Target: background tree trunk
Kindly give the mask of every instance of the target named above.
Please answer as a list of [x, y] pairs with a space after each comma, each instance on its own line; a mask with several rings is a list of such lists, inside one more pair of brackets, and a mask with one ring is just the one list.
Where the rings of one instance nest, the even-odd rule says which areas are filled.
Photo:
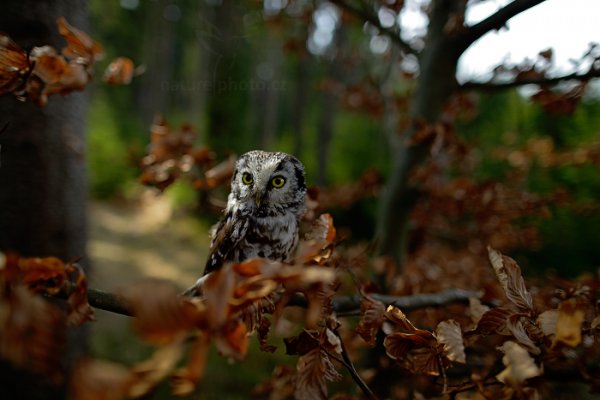
[[378, 227], [379, 250], [382, 255], [391, 257], [401, 271], [404, 261], [409, 215], [417, 196], [417, 188], [409, 186], [408, 179], [413, 168], [423, 162], [428, 153], [429, 143], [409, 144], [416, 131], [414, 121], [421, 121], [433, 124], [441, 119], [444, 105], [458, 86], [455, 78], [458, 59], [466, 47], [461, 36], [449, 34], [444, 30], [450, 18], [464, 15], [465, 2], [449, 0], [434, 0], [432, 4], [429, 27], [424, 48], [419, 58], [419, 75], [415, 95], [413, 96], [410, 113], [412, 123], [405, 131], [389, 137], [393, 156], [388, 185], [382, 196]]
[[[0, 124], [10, 123], [7, 130], [0, 135], [1, 150], [0, 183], [0, 250], [15, 250], [25, 256], [56, 256], [65, 260], [82, 257], [86, 265], [86, 201], [87, 195], [85, 157], [85, 137], [88, 97], [86, 93], [75, 93], [65, 97], [52, 96], [44, 109], [29, 102], [23, 103], [8, 95], [0, 97]], [[65, 45], [64, 40], [57, 34], [56, 17], [63, 16], [78, 29], [88, 30], [86, 1], [81, 0], [11, 0], [3, 2], [0, 17], [0, 30], [5, 32], [22, 47], [28, 50], [33, 46], [51, 45], [60, 51]], [[3, 396], [11, 392], [19, 394], [10, 398], [51, 398], [57, 395], [55, 391], [42, 386], [39, 379], [25, 379], [23, 375], [5, 364], [0, 364], [0, 384]], [[70, 353], [67, 358], [72, 359], [85, 351], [85, 330], [76, 330], [69, 338]]]
[[173, 16], [169, 15], [167, 7], [171, 2], [164, 0], [148, 2], [149, 8], [144, 28], [146, 33], [143, 50], [143, 64], [148, 67], [141, 77], [140, 90], [138, 94], [138, 105], [142, 121], [146, 127], [150, 125], [156, 113], [166, 114], [172, 90], [180, 92], [188, 88], [189, 82], [173, 80], [173, 63], [175, 47], [175, 28], [176, 22], [172, 20]]

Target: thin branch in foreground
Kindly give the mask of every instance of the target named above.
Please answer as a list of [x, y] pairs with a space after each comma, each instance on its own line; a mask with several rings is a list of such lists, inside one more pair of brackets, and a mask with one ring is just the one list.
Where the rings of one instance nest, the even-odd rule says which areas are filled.
[[574, 73], [553, 77], [548, 77], [516, 79], [511, 81], [498, 83], [488, 81], [486, 82], [475, 82], [471, 81], [463, 83], [459, 86], [459, 90], [478, 90], [489, 91], [502, 90], [531, 84], [540, 85], [551, 85], [567, 81], [587, 81], [591, 79], [600, 77], [600, 69], [591, 68], [588, 72], [582, 73], [572, 72]]
[[378, 400], [377, 396], [373, 392], [360, 376], [354, 365], [347, 352], [343, 341], [338, 331], [336, 329], [335, 333], [338, 338], [340, 342], [342, 358], [342, 363], [346, 368], [349, 372], [355, 382], [363, 392], [368, 399], [373, 400]]
[[127, 316], [133, 316], [133, 313], [130, 308], [126, 305], [124, 300], [118, 296], [114, 294], [98, 290], [92, 289], [88, 289], [88, 301], [91, 306], [95, 308]]

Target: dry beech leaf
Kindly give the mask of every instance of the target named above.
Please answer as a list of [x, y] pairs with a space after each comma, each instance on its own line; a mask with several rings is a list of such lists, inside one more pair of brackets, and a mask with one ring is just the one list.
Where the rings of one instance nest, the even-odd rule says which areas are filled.
[[336, 230], [333, 223], [333, 217], [329, 214], [321, 214], [313, 223], [310, 230], [306, 234], [304, 239], [299, 244], [296, 256], [296, 262], [303, 264], [310, 263], [324, 264], [329, 260], [333, 252], [333, 244], [336, 237]]
[[423, 337], [423, 338], [432, 339], [434, 338], [432, 333], [426, 330], [419, 329], [414, 326], [408, 319], [404, 313], [398, 308], [394, 306], [390, 305], [387, 309], [385, 314], [386, 318], [395, 324], [397, 329], [406, 333], [416, 334]]
[[539, 355], [541, 352], [540, 348], [536, 345], [530, 337], [523, 323], [523, 317], [517, 315], [513, 315], [508, 318], [507, 323], [507, 328], [519, 343], [521, 345], [531, 353], [537, 355]]
[[466, 357], [461, 328], [458, 322], [450, 320], [440, 322], [436, 328], [435, 335], [439, 344], [443, 344], [443, 353], [445, 357], [454, 362], [466, 363]]
[[478, 323], [476, 328], [473, 333], [485, 336], [496, 333], [503, 335], [509, 335], [511, 334], [507, 327], [508, 317], [514, 313], [512, 311], [501, 307], [497, 308], [493, 308], [483, 314]]
[[0, 95], [11, 92], [18, 89], [23, 83], [30, 70], [30, 63], [27, 56], [27, 53], [23, 50], [5, 34], [0, 33]]
[[335, 368], [326, 351], [320, 347], [316, 347], [305, 354], [299, 357], [297, 367], [297, 376], [295, 384], [294, 396], [296, 400], [325, 400], [328, 398], [326, 381], [339, 381], [342, 377]]
[[118, 364], [99, 360], [85, 360], [78, 363], [74, 368], [70, 386], [70, 398], [78, 400], [119, 400], [123, 398], [127, 392], [129, 387], [133, 382], [133, 374], [126, 368]]
[[64, 17], [59, 17], [57, 20], [59, 34], [67, 41], [67, 47], [63, 48], [62, 53], [65, 57], [87, 64], [95, 62], [103, 56], [104, 51], [102, 46], [91, 38], [88, 34], [70, 25]]
[[496, 376], [498, 380], [514, 388], [519, 388], [523, 387], [526, 380], [532, 378], [539, 376], [543, 373], [541, 370], [535, 363], [533, 359], [529, 354], [527, 350], [515, 342], [507, 341], [499, 349], [505, 353], [502, 360], [506, 368]]
[[203, 377], [206, 367], [209, 345], [210, 344], [208, 335], [203, 333], [199, 333], [193, 344], [188, 360], [185, 366], [175, 371], [171, 378], [171, 383], [173, 390], [173, 394], [177, 396], [188, 396], [193, 393], [199, 380]]
[[555, 335], [557, 330], [558, 310], [546, 310], [539, 315], [537, 319], [537, 324], [542, 331], [545, 336], [551, 337]]
[[134, 376], [133, 383], [129, 386], [127, 395], [131, 397], [140, 397], [146, 394], [167, 376], [175, 367], [183, 352], [183, 345], [182, 341], [175, 341], [157, 349], [150, 359], [144, 361], [136, 365], [131, 369]]
[[556, 324], [556, 335], [553, 341], [553, 347], [558, 343], [562, 343], [572, 347], [574, 347], [580, 344], [582, 339], [581, 332], [581, 328], [584, 318], [584, 311], [581, 304], [574, 298], [561, 302], [558, 310], [558, 314]]
[[486, 312], [490, 310], [490, 307], [483, 305], [478, 298], [469, 298], [469, 313], [473, 322], [476, 324], [480, 321], [482, 317]]
[[235, 170], [235, 164], [237, 160], [236, 156], [232, 154], [225, 160], [205, 172], [205, 182], [202, 188], [214, 188], [229, 182]]
[[62, 371], [60, 364], [65, 344], [65, 326], [64, 319], [58, 309], [40, 297], [33, 294], [24, 287], [19, 285], [6, 290], [0, 286], [0, 357], [23, 369], [44, 375], [54, 382], [60, 378]]
[[130, 58], [126, 57], [118, 57], [111, 62], [106, 69], [103, 76], [103, 81], [110, 84], [119, 85], [125, 85], [130, 84], [135, 72], [135, 66], [133, 62]]
[[95, 312], [88, 302], [87, 289], [87, 280], [81, 267], [75, 263], [67, 264], [66, 270], [70, 273], [74, 273], [76, 276], [74, 288], [67, 300], [70, 307], [66, 320], [67, 325], [72, 326], [79, 326], [86, 322], [95, 320]]
[[593, 329], [598, 329], [600, 326], [600, 316], [596, 316], [592, 321], [590, 327]]
[[271, 324], [270, 320], [266, 316], [262, 315], [260, 321], [257, 331], [257, 335], [259, 342], [260, 349], [264, 352], [273, 353], [278, 347], [271, 345], [268, 344], [268, 335], [270, 330]]
[[383, 323], [385, 318], [384, 317], [386, 308], [384, 304], [374, 299], [367, 295], [363, 295], [361, 302], [361, 318], [356, 329], [356, 331], [367, 344], [371, 347], [375, 346], [376, 342], [377, 334]]
[[509, 301], [516, 306], [519, 311], [531, 313], [533, 310], [533, 300], [525, 285], [520, 268], [512, 258], [505, 256], [488, 246], [489, 259]]
[[238, 360], [242, 360], [246, 355], [249, 343], [249, 336], [246, 324], [240, 321], [229, 321], [226, 325], [222, 327], [214, 338], [216, 347], [223, 356]]
[[193, 327], [197, 325], [198, 321], [197, 308], [188, 300], [181, 297], [177, 288], [170, 283], [156, 280], [149, 280], [132, 285], [121, 291], [121, 296], [137, 318], [131, 319], [135, 330], [144, 340], [157, 345], [164, 345], [178, 340]]

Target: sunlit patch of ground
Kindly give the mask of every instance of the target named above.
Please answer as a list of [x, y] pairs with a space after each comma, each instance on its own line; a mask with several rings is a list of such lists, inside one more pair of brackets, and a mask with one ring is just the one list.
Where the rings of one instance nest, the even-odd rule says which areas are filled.
[[176, 212], [167, 198], [162, 196], [148, 193], [135, 204], [109, 203], [93, 202], [90, 207], [90, 237], [88, 249], [93, 266], [93, 271], [90, 282], [92, 287], [103, 290], [114, 290], [145, 278], [153, 278], [166, 279], [183, 288], [192, 284], [201, 274], [208, 247], [208, 227], [203, 226], [195, 220], [181, 212]]
[[[160, 279], [169, 281], [182, 290], [194, 283], [201, 274], [209, 245], [208, 228], [185, 213], [175, 209], [166, 197], [148, 192], [134, 203], [114, 202], [92, 202], [89, 207], [89, 220], [90, 228], [88, 251], [93, 270], [90, 279], [90, 287], [114, 293], [144, 279]], [[96, 322], [90, 324], [91, 332], [90, 343], [93, 356], [129, 363], [139, 361], [146, 352], [146, 346], [132, 334], [129, 318], [98, 310]]]

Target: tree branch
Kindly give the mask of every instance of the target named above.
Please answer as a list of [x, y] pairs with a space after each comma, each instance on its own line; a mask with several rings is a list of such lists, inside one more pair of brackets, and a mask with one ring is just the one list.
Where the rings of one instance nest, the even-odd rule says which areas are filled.
[[[370, 294], [371, 297], [387, 305], [393, 305], [406, 311], [428, 307], [437, 307], [454, 303], [466, 303], [472, 297], [478, 297], [481, 295], [477, 292], [460, 289], [449, 289], [442, 292], [427, 294], [421, 294], [406, 296], [393, 296], [377, 294]], [[119, 314], [129, 316], [133, 316], [133, 314], [122, 298], [115, 294], [93, 289], [88, 289], [88, 302], [92, 307]], [[333, 308], [336, 313], [346, 315], [358, 315], [360, 311], [360, 307], [362, 296], [358, 295], [351, 296], [341, 296], [333, 298]], [[287, 305], [293, 306], [306, 307], [307, 303], [306, 299], [302, 295], [292, 296]]]
[[133, 313], [122, 298], [115, 294], [93, 289], [88, 289], [88, 301], [91, 306], [102, 310], [124, 315], [127, 316], [133, 316]]
[[342, 359], [341, 361], [348, 371], [355, 382], [363, 392], [367, 399], [372, 400], [378, 400], [377, 396], [373, 392], [360, 376], [353, 363], [349, 355], [346, 350], [343, 340], [337, 329], [336, 328], [335, 333], [338, 338], [340, 342]]
[[488, 17], [476, 24], [469, 27], [464, 35], [465, 45], [465, 49], [488, 32], [492, 30], [498, 30], [505, 26], [506, 22], [513, 17], [545, 1], [546, 0], [514, 0]]
[[[370, 293], [369, 296], [376, 300], [381, 302], [387, 306], [392, 305], [407, 311], [429, 307], [438, 307], [449, 304], [456, 303], [467, 303], [471, 297], [479, 298], [481, 293], [460, 289], [448, 289], [444, 291], [436, 293], [428, 293], [405, 296], [393, 296], [374, 293]], [[332, 306], [334, 311], [339, 315], [359, 315], [362, 296], [358, 294], [351, 296], [342, 296], [334, 297]], [[307, 307], [307, 300], [301, 295], [296, 295], [291, 298], [287, 305], [293, 306]]]
[[488, 81], [486, 82], [480, 82], [470, 81], [459, 85], [459, 90], [478, 90], [491, 91], [502, 90], [530, 84], [543, 85], [550, 85], [566, 81], [574, 80], [581, 81], [587, 81], [594, 78], [600, 77], [600, 69], [591, 68], [588, 72], [582, 73], [574, 72], [570, 74], [553, 77], [548, 77], [516, 79], [511, 81], [498, 83]]
[[380, 32], [387, 36], [404, 52], [408, 54], [418, 55], [418, 51], [400, 37], [399, 32], [382, 26], [377, 15], [370, 13], [366, 9], [357, 7], [348, 3], [346, 0], [330, 0], [330, 2], [337, 5], [348, 12], [376, 27]]

